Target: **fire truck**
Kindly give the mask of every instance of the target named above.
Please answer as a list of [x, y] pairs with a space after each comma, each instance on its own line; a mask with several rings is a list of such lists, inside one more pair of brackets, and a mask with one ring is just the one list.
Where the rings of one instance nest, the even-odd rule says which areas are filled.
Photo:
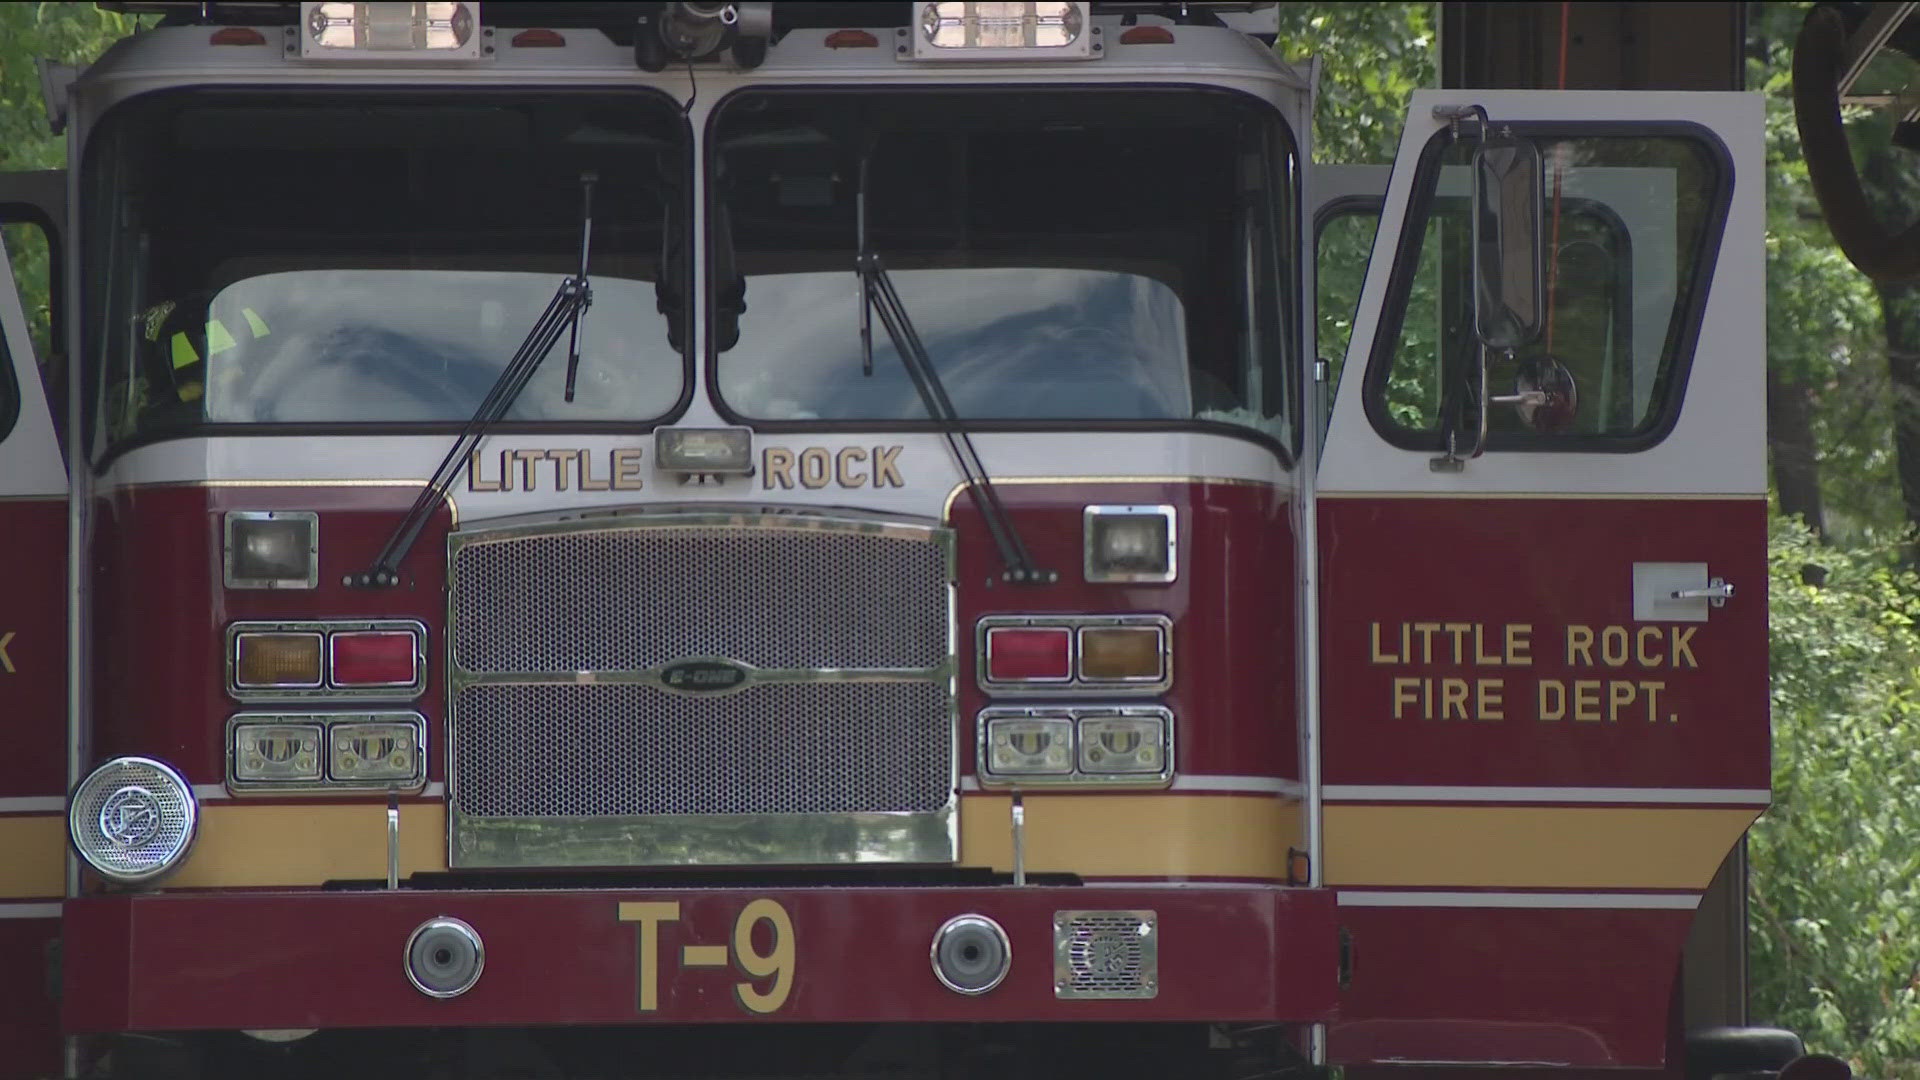
[[31, 1076], [1269, 1076], [1344, 1067], [1356, 1078], [1632, 1069], [1648, 1076], [1775, 1072], [1801, 1051], [1792, 1034], [1743, 1026], [1740, 842], [1769, 799], [1763, 368], [1762, 103], [1749, 94], [1423, 91], [1412, 98], [1392, 172], [1311, 164], [1317, 63], [1276, 57], [1270, 7], [1208, 3], [298, 3], [110, 3], [157, 17], [84, 70], [41, 71], [70, 168], [0, 179], [0, 210], [49, 236], [51, 336], [37, 349], [13, 287], [0, 289], [0, 711], [11, 737], [0, 763], [0, 1072]]

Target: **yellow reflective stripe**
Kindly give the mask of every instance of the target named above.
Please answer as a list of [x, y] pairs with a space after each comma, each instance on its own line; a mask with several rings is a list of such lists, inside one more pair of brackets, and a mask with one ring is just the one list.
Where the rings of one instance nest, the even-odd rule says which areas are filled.
[[216, 355], [234, 347], [237, 343], [230, 333], [219, 320], [209, 320], [206, 330], [207, 334], [207, 350], [209, 356]]
[[173, 367], [177, 370], [199, 362], [200, 358], [184, 332], [177, 332], [172, 336], [170, 344]]
[[270, 331], [265, 321], [252, 308], [243, 308], [242, 313], [248, 324], [254, 338], [262, 338], [269, 335]]

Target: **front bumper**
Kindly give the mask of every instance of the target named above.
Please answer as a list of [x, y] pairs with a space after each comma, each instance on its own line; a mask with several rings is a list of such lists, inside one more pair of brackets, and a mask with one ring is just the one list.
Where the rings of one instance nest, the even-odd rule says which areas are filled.
[[[1270, 887], [1154, 887], [882, 888], [168, 893], [90, 897], [66, 902], [64, 913], [63, 1024], [70, 1033], [204, 1029], [753, 1022], [1024, 1021], [1324, 1021], [1333, 1011], [1339, 978], [1334, 898], [1329, 891]], [[1061, 1000], [1055, 994], [1054, 923], [1056, 912], [1086, 910], [1152, 910], [1157, 918], [1158, 975], [1153, 998], [1131, 1000]], [[929, 965], [932, 936], [947, 918], [969, 912], [986, 914], [1006, 928], [1014, 958], [1004, 984], [980, 997], [965, 997], [942, 988]], [[464, 919], [485, 942], [484, 971], [472, 991], [438, 1001], [415, 990], [406, 976], [403, 949], [415, 926], [438, 915]], [[782, 941], [776, 906], [790, 929]]]

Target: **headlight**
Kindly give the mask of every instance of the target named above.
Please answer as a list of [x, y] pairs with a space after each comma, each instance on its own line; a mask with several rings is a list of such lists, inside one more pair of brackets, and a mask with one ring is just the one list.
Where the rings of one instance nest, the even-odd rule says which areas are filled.
[[225, 515], [225, 586], [232, 589], [312, 589], [318, 585], [317, 513], [288, 511], [254, 512], [234, 512]]
[[1167, 760], [1165, 726], [1161, 717], [1144, 715], [1086, 716], [1079, 721], [1079, 766], [1083, 774], [1159, 774], [1165, 769]]
[[416, 785], [422, 778], [422, 759], [418, 729], [413, 722], [336, 723], [327, 730], [330, 752], [329, 776], [336, 782], [356, 785], [392, 781], [402, 787]]
[[99, 874], [117, 883], [150, 882], [175, 868], [187, 855], [197, 831], [197, 807], [190, 787], [177, 771], [161, 762], [143, 757], [122, 757], [108, 761], [89, 774], [76, 789], [69, 805], [69, 836], [79, 856]]
[[1175, 580], [1176, 511], [1170, 506], [1087, 506], [1084, 512], [1084, 578], [1090, 582], [1166, 583]]
[[997, 777], [1070, 774], [1073, 768], [1073, 722], [1065, 716], [992, 717], [986, 720], [987, 772]]
[[236, 784], [300, 782], [313, 782], [321, 779], [321, 756], [322, 728], [317, 724], [235, 723], [232, 727], [233, 737], [232, 777]]

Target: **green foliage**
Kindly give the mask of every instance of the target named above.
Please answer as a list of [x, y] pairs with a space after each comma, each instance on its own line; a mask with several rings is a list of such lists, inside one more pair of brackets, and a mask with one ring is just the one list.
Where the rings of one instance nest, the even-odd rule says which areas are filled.
[[1324, 164], [1368, 164], [1392, 161], [1410, 96], [1415, 90], [1437, 86], [1435, 35], [1437, 5], [1430, 3], [1331, 2], [1281, 4], [1277, 52], [1288, 59], [1321, 58], [1324, 67], [1313, 133], [1315, 161]]
[[[46, 59], [82, 65], [92, 61], [111, 44], [137, 27], [136, 17], [105, 11], [90, 3], [0, 3], [0, 172], [63, 168], [67, 143], [49, 131], [35, 59]], [[29, 319], [37, 355], [44, 361], [49, 354], [49, 257], [45, 238], [37, 226], [17, 223], [0, 226], [0, 239], [6, 247]]]
[[1822, 545], [1796, 520], [1775, 519], [1769, 552], [1775, 805], [1750, 833], [1751, 1006], [1756, 1020], [1796, 1029], [1813, 1048], [1852, 1059], [1857, 1073], [1884, 1079], [1920, 1077], [1920, 842], [1920, 679], [1920, 580], [1875, 553], [1853, 553]]

